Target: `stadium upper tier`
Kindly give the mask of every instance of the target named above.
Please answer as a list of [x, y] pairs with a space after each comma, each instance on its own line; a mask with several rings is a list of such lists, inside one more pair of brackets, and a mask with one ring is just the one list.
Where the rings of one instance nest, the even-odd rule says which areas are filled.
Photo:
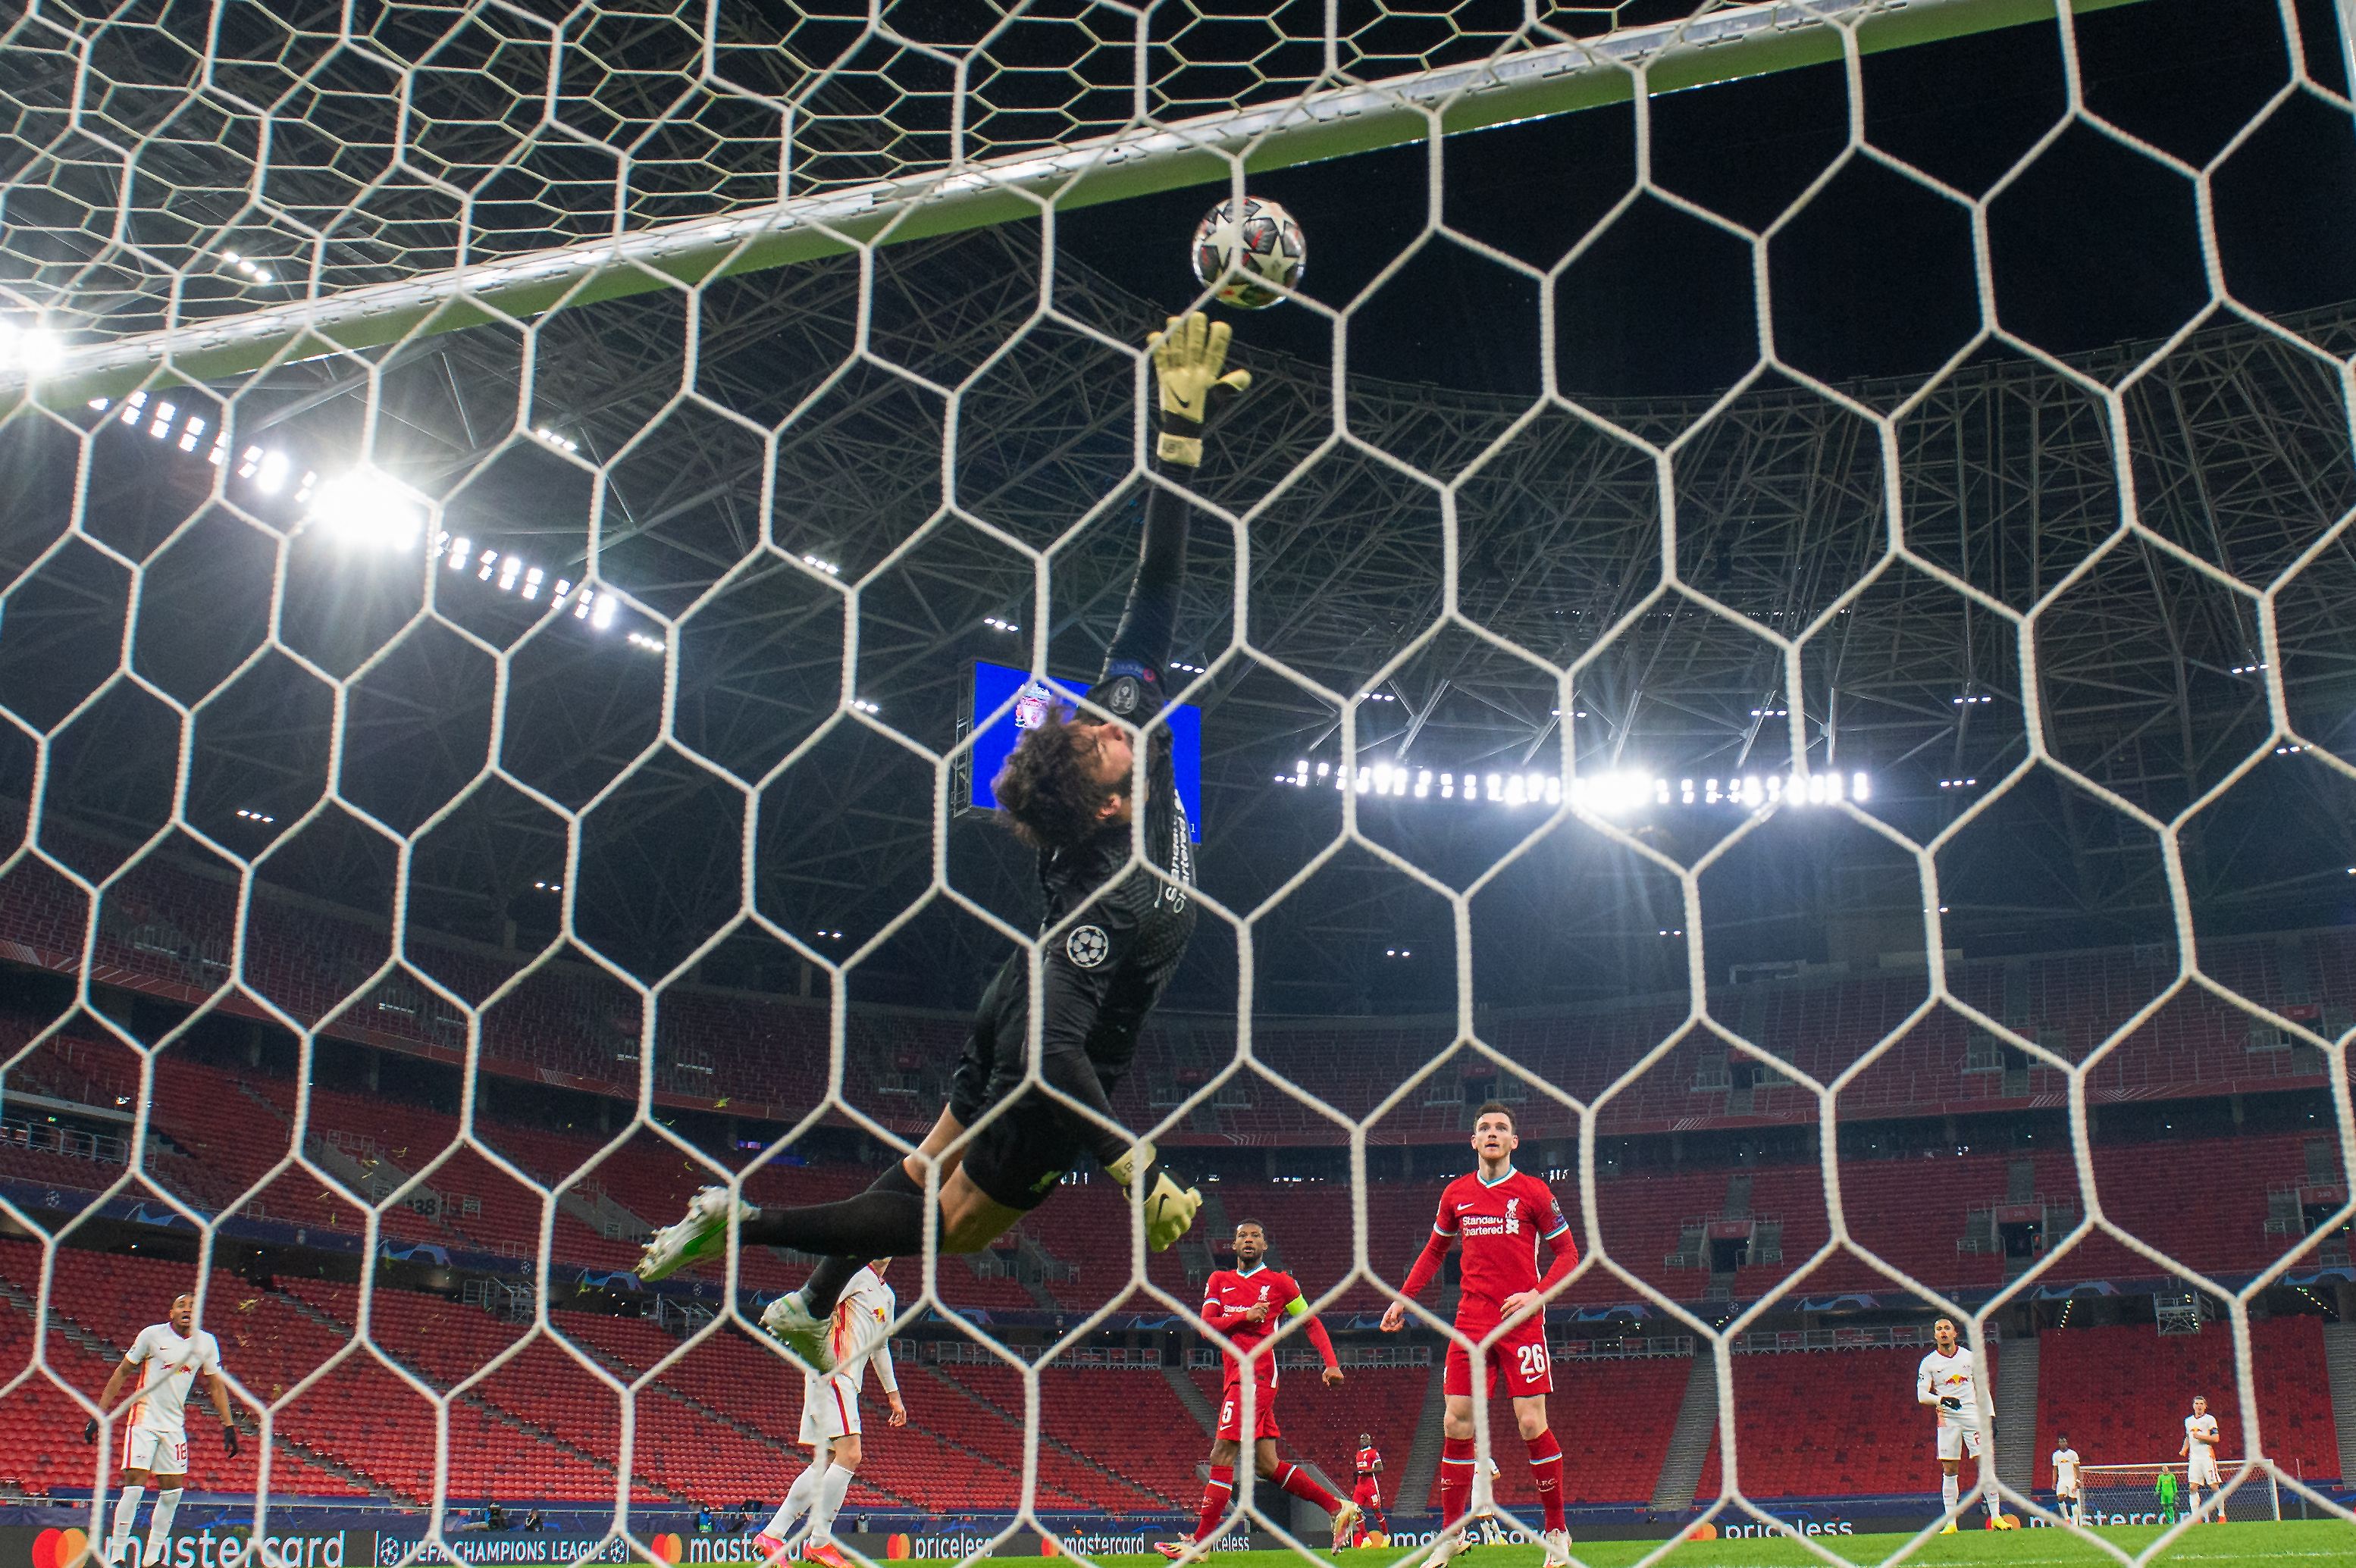
[[[333, 906], [255, 891], [239, 950], [234, 882], [152, 853], [107, 891], [96, 919], [93, 981], [191, 1004], [220, 995], [223, 1010], [262, 1018], [273, 1009], [330, 1035], [413, 1055], [461, 1062], [469, 1033], [466, 1013], [419, 976], [481, 1008], [482, 1067], [493, 1073], [636, 1098], [647, 1008], [653, 1007], [657, 1103], [728, 1109], [749, 1119], [797, 1120], [825, 1094], [832, 1019], [828, 1001], [676, 985], [649, 999], [573, 951], [562, 949], [486, 1005], [537, 955], [410, 935], [397, 969], [390, 931]], [[2179, 972], [2175, 950], [2158, 945], [1947, 963], [1951, 995], [2063, 1061], [2081, 1061], [2173, 986], [2179, 988], [2107, 1051], [2087, 1081], [2090, 1103], [2313, 1085], [2323, 1082], [2322, 1055]], [[1947, 1004], [1929, 1006], [1925, 970], [1824, 965], [1708, 991], [1709, 1016], [1798, 1072], [1829, 1083], [1886, 1037], [1893, 1043], [1840, 1090], [1839, 1113], [1848, 1119], [2018, 1109], [2066, 1103], [2067, 1074], [1990, 1034]], [[1599, 1130], [1609, 1134], [1815, 1121], [1814, 1094], [1697, 1024], [1681, 993], [1566, 1010], [1483, 1013], [1478, 1033], [1539, 1083], [1600, 1105]], [[1261, 1017], [1252, 1026], [1256, 1071], [1230, 1079], [1165, 1136], [1169, 1143], [1342, 1143], [1346, 1129], [1270, 1074], [1312, 1088], [1348, 1118], [1367, 1118], [1398, 1083], [1456, 1046], [1452, 1018]], [[846, 1096], [866, 1115], [904, 1133], [929, 1127], [967, 1026], [962, 1014], [855, 1006], [845, 1012]], [[2356, 933], [2328, 930], [2206, 943], [2201, 971], [2217, 986], [2327, 1036], [2356, 1021]], [[1576, 1130], [1570, 1111], [1467, 1051], [1367, 1128], [1375, 1143], [1450, 1142], [1462, 1135], [1468, 1108], [1493, 1093], [1523, 1102], [1526, 1135], [1559, 1136]], [[1163, 1012], [1153, 1019], [1116, 1105], [1134, 1125], [1166, 1117], [1234, 1059], [1233, 1018]], [[78, 973], [91, 915], [85, 895], [39, 861], [25, 860], [0, 882], [0, 959]]]

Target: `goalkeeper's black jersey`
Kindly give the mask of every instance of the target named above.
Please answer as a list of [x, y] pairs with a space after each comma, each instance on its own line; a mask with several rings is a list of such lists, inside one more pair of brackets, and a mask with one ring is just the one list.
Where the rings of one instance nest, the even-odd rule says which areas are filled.
[[[1190, 821], [1176, 793], [1167, 727], [1149, 731], [1148, 787], [1143, 834], [1144, 858], [1170, 877], [1166, 881], [1139, 865], [1121, 874], [1132, 853], [1132, 831], [1127, 823], [1107, 827], [1078, 846], [1038, 856], [1038, 872], [1043, 896], [1041, 933], [1055, 933], [1045, 954], [1050, 967], [1076, 971], [1077, 991], [1095, 1003], [1096, 1016], [1086, 1030], [1087, 1054], [1101, 1072], [1116, 1078], [1127, 1071], [1141, 1025], [1171, 981], [1185, 952], [1197, 914], [1189, 891], [1194, 875]], [[1145, 725], [1163, 705], [1160, 672], [1150, 667], [1138, 674], [1112, 674], [1087, 693], [1088, 703], [1131, 723]]]

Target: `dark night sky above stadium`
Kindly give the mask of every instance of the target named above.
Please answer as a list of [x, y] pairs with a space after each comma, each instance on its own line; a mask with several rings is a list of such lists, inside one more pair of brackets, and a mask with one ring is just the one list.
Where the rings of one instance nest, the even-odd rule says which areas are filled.
[[[2171, 332], [2205, 300], [2190, 183], [2083, 124], [2067, 131], [1990, 208], [1990, 240], [2000, 319], [2041, 346], [2061, 353]], [[1780, 348], [1799, 365], [1829, 379], [1933, 369], [1976, 325], [1977, 311], [1965, 209], [1897, 175], [1853, 163], [1769, 247]], [[1730, 385], [1756, 357], [1749, 254], [1741, 241], [1657, 200], [1645, 200], [1566, 276], [1556, 302], [1563, 386], [1600, 395], [1692, 394]], [[2077, 20], [2087, 108], [2197, 166], [2214, 156], [2288, 80], [2278, 11], [2269, 0], [2143, 0]], [[2042, 23], [1866, 57], [1867, 138], [1968, 194], [1984, 195], [2068, 110], [2058, 29]], [[2345, 121], [2309, 96], [2286, 104], [2215, 178], [2220, 251], [2235, 297], [2262, 311], [2290, 310], [2356, 297], [2356, 152]], [[1847, 109], [1840, 66], [1826, 65], [1655, 98], [1651, 106], [1656, 184], [1747, 226], [1765, 228], [1842, 153]], [[1453, 227], [1537, 267], [1551, 265], [1633, 185], [1635, 114], [1622, 104], [1451, 138], [1443, 158], [1444, 218]], [[1431, 245], [1357, 308], [1349, 335], [1354, 370], [1390, 379], [1521, 395], [1539, 386], [1538, 285], [1459, 246]], [[1418, 145], [1256, 176], [1250, 187], [1291, 208], [1310, 236], [1309, 293], [1337, 306], [1365, 287], [1421, 228], [1431, 155]], [[1058, 236], [1066, 252], [1135, 291], [1176, 306], [1192, 290], [1180, 242], [1214, 195], [1198, 187], [1065, 214]], [[1246, 341], [1318, 362], [1331, 356], [1329, 320], [1313, 312], [1278, 306], [1240, 324]], [[2336, 91], [2342, 75], [2329, 5], [2300, 0], [2311, 72]]]

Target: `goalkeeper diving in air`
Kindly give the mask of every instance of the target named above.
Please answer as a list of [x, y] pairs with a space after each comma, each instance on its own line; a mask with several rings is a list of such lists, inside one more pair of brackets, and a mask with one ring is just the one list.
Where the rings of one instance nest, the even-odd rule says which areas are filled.
[[[1154, 1147], [1121, 1130], [1109, 1098], [1130, 1065], [1141, 1028], [1183, 957], [1194, 922], [1190, 827], [1175, 790], [1167, 726], [1151, 730], [1142, 804], [1134, 800], [1138, 736], [1166, 701], [1166, 673], [1185, 567], [1190, 502], [1169, 485], [1148, 485], [1139, 566], [1100, 675], [1076, 715], [1051, 702], [1012, 751], [992, 787], [1009, 826], [1036, 854], [1042, 891], [1042, 1079], [1096, 1115], [1090, 1118], [1025, 1081], [1031, 1002], [1028, 954], [1012, 954], [986, 988], [945, 1110], [918, 1149], [851, 1200], [765, 1211], [708, 1187], [691, 1200], [685, 1218], [651, 1236], [637, 1272], [652, 1282], [722, 1248], [733, 1217], [742, 1243], [790, 1247], [823, 1258], [801, 1289], [773, 1302], [761, 1321], [818, 1373], [831, 1371], [833, 1310], [846, 1282], [871, 1259], [920, 1254], [925, 1245], [926, 1169], [940, 1167], [939, 1251], [979, 1253], [1044, 1201], [1085, 1151], [1126, 1190], [1141, 1193], [1149, 1248], [1164, 1251], [1190, 1229], [1201, 1195], [1157, 1166]], [[1211, 404], [1248, 387], [1248, 372], [1224, 369], [1231, 330], [1196, 312], [1176, 319], [1148, 339], [1161, 404], [1155, 473], [1184, 484], [1201, 462]], [[1005, 1108], [959, 1152], [948, 1148], [991, 1107]], [[1141, 815], [1143, 855], [1160, 873], [1131, 862], [1132, 822]]]

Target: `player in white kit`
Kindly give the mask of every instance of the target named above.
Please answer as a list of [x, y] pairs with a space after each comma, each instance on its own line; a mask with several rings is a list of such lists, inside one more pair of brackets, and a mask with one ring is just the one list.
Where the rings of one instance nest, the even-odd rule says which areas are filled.
[[[1959, 1345], [1955, 1322], [1944, 1317], [1934, 1323], [1934, 1349], [1918, 1363], [1917, 1402], [1936, 1412], [1936, 1452], [1943, 1472], [1942, 1489], [1946, 1521], [1941, 1533], [1956, 1533], [1960, 1490], [1959, 1467], [1965, 1456], [1979, 1461], [1983, 1446], [1978, 1386], [1978, 1370], [1973, 1351]], [[1999, 1501], [1991, 1484], [1983, 1499], [1991, 1522], [1999, 1516]]]
[[[2201, 1517], [2202, 1489], [2220, 1490], [2222, 1483], [2214, 1449], [2220, 1439], [2218, 1420], [2209, 1413], [2206, 1397], [2196, 1397], [2192, 1403], [2192, 1413], [2184, 1420], [2184, 1437], [2179, 1454], [2188, 1460], [2188, 1501], [2191, 1517]], [[2224, 1511], [2221, 1499], [2215, 1522], [2223, 1522]]]
[[[836, 1370], [823, 1376], [806, 1373], [799, 1441], [813, 1448], [813, 1460], [754, 1542], [764, 1563], [775, 1564], [786, 1557], [796, 1523], [806, 1511], [810, 1524], [800, 1556], [829, 1568], [851, 1568], [833, 1542], [832, 1525], [863, 1456], [859, 1401], [865, 1367], [872, 1361], [890, 1405], [889, 1425], [904, 1426], [908, 1419], [891, 1361], [888, 1329], [897, 1316], [895, 1295], [881, 1277], [889, 1259], [858, 1269], [845, 1287], [834, 1312], [830, 1341]], [[764, 1312], [764, 1326], [770, 1327], [770, 1313]]]
[[[173, 1300], [167, 1322], [143, 1328], [111, 1375], [98, 1402], [102, 1411], [114, 1412], [129, 1381], [136, 1391], [123, 1419], [123, 1488], [114, 1513], [105, 1556], [108, 1563], [121, 1564], [138, 1508], [150, 1479], [158, 1489], [142, 1563], [153, 1566], [162, 1559], [189, 1468], [185, 1417], [187, 1396], [199, 1376], [220, 1420], [223, 1448], [230, 1457], [239, 1454], [239, 1434], [230, 1407], [215, 1336], [194, 1328], [196, 1298], [185, 1294]], [[94, 1416], [85, 1424], [84, 1442], [96, 1443], [99, 1421]]]
[[2054, 1473], [2058, 1510], [2066, 1522], [2083, 1526], [2081, 1472], [2081, 1458], [2065, 1434], [2058, 1434], [2057, 1446], [2050, 1457]]

